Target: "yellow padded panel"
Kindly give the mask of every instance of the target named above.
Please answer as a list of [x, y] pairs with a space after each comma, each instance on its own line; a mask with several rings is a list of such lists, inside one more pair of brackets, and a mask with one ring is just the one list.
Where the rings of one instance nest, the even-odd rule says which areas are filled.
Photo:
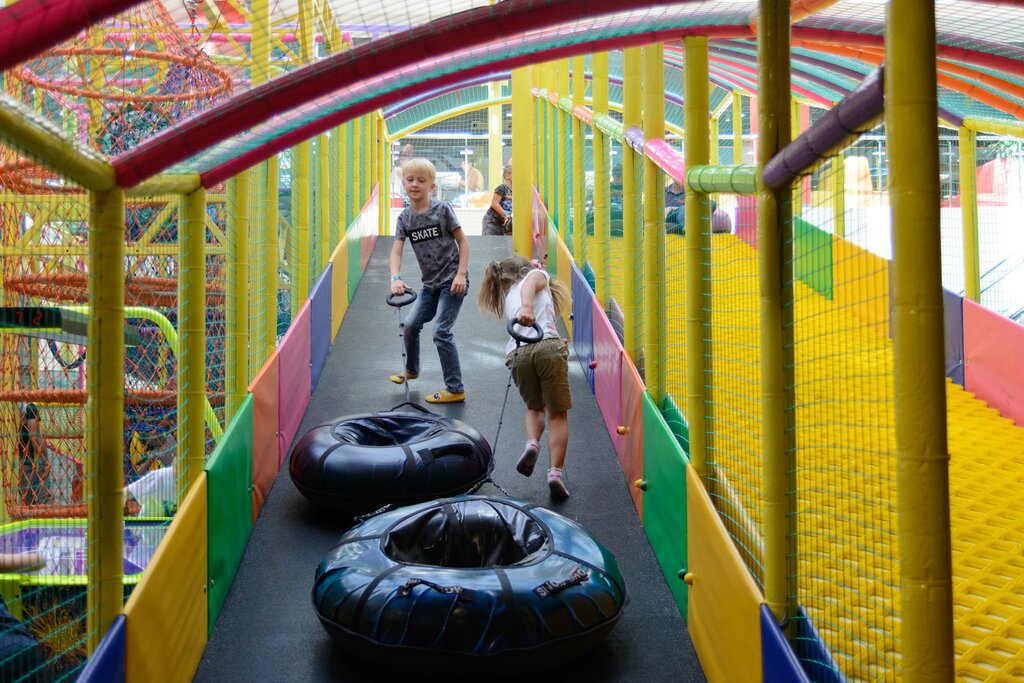
[[168, 683], [192, 681], [207, 641], [208, 605], [206, 588], [208, 579], [207, 526], [207, 475], [203, 471], [189, 492], [125, 607], [127, 630], [126, 655], [126, 680], [135, 682], [154, 681]]
[[[571, 287], [571, 268], [573, 259], [562, 239], [558, 238], [556, 242], [556, 270], [557, 276], [562, 282]], [[570, 318], [572, 307], [570, 303], [562, 313], [563, 322], [569, 335], [572, 339], [572, 322]]]
[[889, 261], [841, 238], [833, 238], [833, 297], [835, 306], [852, 311], [857, 318], [875, 327], [875, 331], [880, 335], [888, 338], [890, 317], [889, 294]]
[[749, 573], [712, 504], [711, 500], [692, 466], [687, 465], [687, 521], [689, 572], [692, 582], [689, 586], [688, 605], [688, 628], [707, 680], [711, 683], [757, 682], [762, 680], [760, 607], [764, 599]]
[[333, 266], [331, 301], [331, 325], [330, 338], [332, 345], [336, 336], [343, 318], [348, 306], [348, 285], [347, 240], [341, 240], [331, 256], [331, 262]]

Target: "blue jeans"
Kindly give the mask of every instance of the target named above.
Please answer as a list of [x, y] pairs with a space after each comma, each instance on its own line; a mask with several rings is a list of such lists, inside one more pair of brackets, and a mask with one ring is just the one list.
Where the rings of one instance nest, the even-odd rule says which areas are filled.
[[433, 339], [437, 348], [446, 388], [451, 393], [462, 393], [464, 389], [459, 358], [452, 330], [465, 296], [453, 296], [450, 291], [450, 283], [437, 287], [423, 287], [404, 324], [404, 339], [406, 354], [406, 370], [414, 374], [420, 373], [420, 333], [424, 325], [434, 319], [437, 313], [437, 321], [434, 327]]

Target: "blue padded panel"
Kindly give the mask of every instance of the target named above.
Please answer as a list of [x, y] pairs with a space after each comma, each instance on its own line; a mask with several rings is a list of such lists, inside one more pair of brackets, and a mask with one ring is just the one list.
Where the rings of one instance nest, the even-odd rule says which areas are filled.
[[944, 316], [945, 358], [946, 376], [962, 387], [964, 386], [964, 340], [963, 317], [963, 301], [962, 297], [943, 288]]
[[332, 301], [331, 297], [333, 264], [328, 263], [327, 267], [319, 279], [310, 295], [311, 307], [310, 333], [311, 385], [311, 393], [315, 388], [320, 374], [325, 363], [330, 346], [331, 318]]
[[576, 354], [583, 368], [586, 377], [592, 391], [594, 386], [594, 370], [590, 367], [593, 360], [593, 291], [577, 266], [573, 263], [571, 279], [573, 322], [573, 341]]
[[804, 683], [809, 681], [800, 664], [767, 605], [762, 604], [760, 610], [762, 657], [762, 675], [764, 683]]
[[93, 656], [89, 658], [77, 679], [77, 683], [124, 683], [126, 676], [125, 668], [126, 646], [126, 617], [122, 614], [116, 618], [102, 639]]
[[801, 604], [794, 620], [796, 655], [810, 679], [819, 683], [844, 683], [845, 679], [841, 672], [839, 667], [808, 616]]

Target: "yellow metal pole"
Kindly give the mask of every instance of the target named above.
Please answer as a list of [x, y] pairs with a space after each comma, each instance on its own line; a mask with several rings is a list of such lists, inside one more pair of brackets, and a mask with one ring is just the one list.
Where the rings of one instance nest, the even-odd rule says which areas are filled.
[[262, 307], [266, 310], [267, 321], [263, 327], [264, 331], [262, 359], [267, 360], [276, 349], [279, 281], [278, 267], [280, 260], [279, 221], [279, 157], [275, 154], [266, 161], [266, 176], [267, 180], [265, 253], [267, 257], [262, 265], [264, 270], [263, 287], [261, 294]]
[[[293, 239], [289, 240], [289, 247], [295, 248], [290, 254], [289, 263], [292, 269], [291, 298], [291, 318], [294, 319], [308, 296], [310, 284], [311, 229], [313, 212], [311, 187], [313, 181], [311, 143], [308, 139], [292, 148], [291, 172], [292, 224]], [[298, 47], [300, 64], [308, 64], [314, 62], [314, 47], [315, 33], [312, 0], [298, 0]]]
[[[707, 458], [709, 439], [707, 425], [712, 423], [710, 392], [705, 378], [708, 362], [706, 351], [710, 343], [709, 317], [705, 312], [710, 292], [710, 255], [706, 255], [710, 245], [707, 226], [708, 208], [707, 194], [697, 192], [686, 186], [685, 218], [686, 229], [684, 249], [686, 266], [685, 277], [686, 385], [686, 413], [689, 429], [690, 460], [698, 475], [705, 479], [708, 475]], [[709, 104], [708, 83], [708, 43], [706, 37], [685, 37], [684, 42], [685, 65], [684, 72], [684, 151], [686, 168], [707, 164], [709, 156], [707, 124]]]
[[7, 100], [0, 100], [0, 138], [9, 141], [11, 145], [22, 150], [28, 155], [45, 163], [48, 167], [90, 190], [105, 191], [114, 187], [115, 182], [113, 167], [96, 153], [76, 145], [37, 125], [34, 119], [27, 117], [24, 111]]
[[352, 219], [352, 178], [350, 152], [352, 146], [350, 142], [352, 122], [347, 122], [339, 127], [339, 146], [340, 150], [339, 159], [339, 175], [341, 182], [339, 193], [341, 200], [340, 218], [341, 226], [341, 239], [344, 239]]
[[[797, 177], [793, 187], [792, 196], [792, 215], [797, 216], [802, 215], [803, 201], [803, 186], [806, 178], [802, 175]], [[790, 139], [795, 139], [801, 134], [800, 125], [800, 103], [796, 98], [790, 97], [791, 115], [791, 130]]]
[[206, 314], [205, 299], [206, 269], [205, 239], [206, 231], [206, 190], [201, 187], [186, 196], [185, 206], [186, 218], [179, 233], [178, 322], [178, 389], [177, 393], [179, 433], [186, 436], [178, 439], [178, 462], [186, 462], [186, 471], [177, 473], [179, 483], [185, 482], [186, 486], [179, 486], [179, 500], [183, 500], [186, 491], [199, 477], [205, 465], [205, 386]]
[[88, 648], [91, 655], [123, 607], [123, 504], [124, 364], [124, 302], [125, 290], [124, 261], [125, 207], [123, 189], [117, 188], [104, 192], [91, 193], [88, 267], [91, 310], [88, 327], [86, 433], [86, 462], [88, 557]]
[[733, 138], [733, 165], [741, 165], [744, 163], [743, 142], [742, 94], [738, 91], [732, 91]]
[[376, 127], [371, 119], [369, 114], [361, 117], [362, 122], [363, 138], [362, 173], [361, 175], [363, 184], [362, 205], [368, 200], [372, 189], [373, 171], [373, 162], [375, 146], [373, 142]]
[[318, 151], [317, 166], [318, 172], [317, 187], [320, 231], [318, 236], [319, 240], [319, 261], [316, 265], [317, 279], [324, 270], [332, 252], [330, 222], [330, 199], [336, 192], [330, 181], [330, 171], [328, 147], [330, 143], [329, 135], [322, 134], [317, 137]]
[[377, 147], [376, 176], [379, 189], [378, 198], [378, 235], [389, 235], [390, 195], [390, 157], [389, 153], [390, 145], [387, 134], [386, 122], [382, 114], [377, 116]]
[[[503, 182], [504, 153], [502, 141], [503, 137], [504, 123], [501, 104], [488, 106], [488, 182], [487, 189], [492, 190]], [[499, 82], [492, 82], [488, 85], [490, 101], [498, 100], [501, 96], [501, 87]]]
[[[647, 390], [656, 405], [660, 405], [665, 384], [663, 359], [664, 341], [662, 333], [666, 312], [665, 299], [661, 292], [665, 265], [666, 243], [664, 224], [664, 173], [645, 155], [643, 192], [644, 202], [643, 265], [644, 269], [643, 337], [645, 380]], [[664, 47], [661, 43], [643, 47], [644, 84], [644, 128], [645, 140], [662, 139], [664, 134]]]
[[[624, 249], [623, 264], [623, 288], [621, 305], [623, 314], [623, 346], [632, 358], [636, 358], [636, 335], [634, 327], [636, 263], [640, 250], [638, 220], [642, 220], [641, 213], [642, 185], [638, 183], [634, 173], [639, 157], [630, 145], [624, 143], [622, 147], [623, 159], [623, 245]], [[642, 52], [638, 46], [624, 49], [623, 60], [623, 129], [642, 128], [642, 87], [643, 83]]]
[[832, 160], [832, 181], [833, 193], [832, 198], [834, 230], [837, 237], [845, 238], [845, 157], [840, 150]]
[[351, 123], [353, 127], [353, 142], [351, 152], [353, 161], [352, 164], [352, 185], [353, 189], [352, 200], [352, 216], [353, 220], [359, 216], [364, 199], [362, 184], [362, 160], [363, 134], [362, 117], [357, 117]]
[[982, 132], [1008, 136], [1024, 137], [1024, 123], [1017, 122], [1003, 121], [980, 120], [968, 117], [963, 119], [962, 125], [967, 128], [976, 132]]
[[[789, 494], [792, 489], [793, 454], [788, 439], [792, 438], [791, 397], [787, 387], [792, 387], [792, 312], [793, 308], [792, 257], [792, 221], [786, 196], [792, 192], [789, 188], [776, 192], [763, 188], [759, 196], [758, 215], [759, 274], [761, 301], [761, 328], [762, 434], [764, 506], [764, 584], [765, 600], [777, 621], [782, 624], [795, 613], [791, 610], [788, 564], [788, 546], [793, 520]], [[759, 170], [791, 139], [790, 74], [790, 0], [759, 0], [758, 29], [758, 92], [759, 142], [756, 146]]]
[[292, 172], [292, 228], [295, 234], [295, 252], [292, 256], [295, 273], [292, 290], [291, 312], [294, 319], [309, 293], [312, 209], [311, 174], [312, 169], [310, 143], [308, 140], [293, 147]]
[[978, 225], [976, 132], [962, 125], [959, 129], [959, 141], [960, 159], [959, 168], [963, 246], [964, 276], [964, 291], [966, 297], [977, 303], [981, 303], [980, 276], [980, 259]]
[[226, 290], [229, 294], [225, 324], [225, 364], [225, 425], [229, 425], [235, 410], [247, 393], [248, 372], [249, 304], [248, 290], [249, 270], [249, 193], [250, 171], [246, 170], [237, 174], [229, 183], [229, 204], [227, 246]]
[[720, 131], [719, 120], [717, 116], [712, 116], [709, 121], [710, 151], [710, 165], [719, 165], [719, 137]]
[[[262, 338], [252, 340], [254, 355], [262, 361], [270, 357], [276, 348], [276, 331], [278, 308], [278, 265], [280, 260], [278, 232], [279, 188], [279, 169], [278, 158], [276, 154], [264, 162], [266, 190], [265, 216], [262, 222], [267, 233], [263, 236], [265, 247], [253, 264], [254, 271], [262, 273], [263, 277], [257, 279], [256, 299], [262, 303], [257, 308], [258, 321], [255, 328], [263, 331]], [[256, 86], [270, 80], [272, 48], [270, 0], [252, 0], [252, 21], [250, 69], [252, 86]]]
[[[558, 108], [552, 106], [548, 99], [544, 98], [541, 102], [544, 119], [543, 135], [544, 139], [544, 155], [543, 159], [544, 169], [545, 202], [549, 215], [555, 216], [557, 211], [557, 204], [555, 190], [555, 163], [554, 148], [557, 138], [555, 134], [555, 117]], [[549, 62], [543, 66], [544, 79], [541, 86], [553, 92], [556, 87], [556, 81], [553, 63]]]
[[126, 190], [126, 197], [161, 195], [166, 194], [189, 194], [201, 186], [201, 180], [198, 174], [190, 173], [188, 174], [160, 175], [150, 178], [135, 186]]
[[897, 511], [899, 523], [900, 619], [902, 679], [908, 683], [954, 681], [954, 659], [950, 513], [946, 412], [943, 305], [940, 239], [940, 198], [938, 142], [935, 130], [937, 99], [935, 0], [894, 0], [887, 5], [885, 40], [885, 116], [889, 161], [889, 188], [893, 230], [892, 290], [895, 432], [898, 455]]
[[[585, 212], [586, 190], [585, 145], [586, 126], [581, 120], [574, 116], [572, 120], [574, 184], [573, 191], [573, 236], [572, 251], [575, 262], [582, 267], [584, 254]], [[574, 106], [583, 106], [585, 99], [585, 62], [583, 56], [572, 57], [572, 98]]]
[[[556, 106], [553, 110], [557, 123], [556, 145], [557, 171], [556, 177], [558, 214], [556, 219], [559, 234], [564, 238], [569, 221], [568, 211], [569, 199], [566, 186], [570, 176], [570, 154], [567, 153], [569, 136], [571, 128], [568, 114]], [[570, 62], [567, 58], [558, 62], [556, 87], [559, 98], [570, 97], [570, 92]]]
[[[530, 259], [533, 255], [532, 240], [532, 222], [533, 144], [513, 144], [513, 248], [515, 253]], [[512, 140], [534, 141], [534, 110], [531, 92], [531, 67], [522, 67], [512, 70], [512, 95], [513, 127]]]
[[[593, 180], [594, 194], [594, 224], [593, 249], [589, 256], [595, 279], [595, 296], [602, 307], [607, 303], [609, 220], [609, 175], [608, 171], [609, 145], [606, 134], [596, 126], [592, 126], [592, 140], [594, 172]], [[595, 115], [608, 115], [608, 52], [592, 54], [591, 60], [592, 80], [591, 79], [593, 111]]]

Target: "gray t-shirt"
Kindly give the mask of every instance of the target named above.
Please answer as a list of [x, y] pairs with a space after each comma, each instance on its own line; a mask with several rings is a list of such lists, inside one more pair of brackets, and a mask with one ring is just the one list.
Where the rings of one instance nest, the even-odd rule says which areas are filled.
[[429, 287], [437, 287], [452, 281], [457, 273], [459, 260], [459, 250], [453, 231], [461, 229], [458, 219], [449, 203], [430, 200], [428, 208], [421, 213], [414, 212], [411, 208], [404, 209], [397, 220], [395, 239], [403, 241], [409, 239], [421, 270], [422, 285]]

